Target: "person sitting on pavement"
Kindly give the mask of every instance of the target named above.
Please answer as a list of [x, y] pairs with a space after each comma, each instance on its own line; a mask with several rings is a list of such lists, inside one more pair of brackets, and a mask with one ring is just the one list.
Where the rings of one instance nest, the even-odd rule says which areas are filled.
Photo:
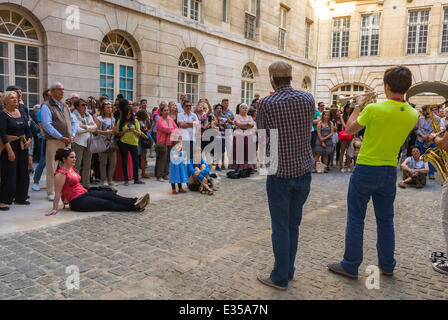
[[76, 162], [76, 154], [72, 149], [68, 148], [56, 150], [55, 160], [59, 162], [59, 168], [55, 173], [55, 198], [53, 202], [53, 209], [45, 215], [47, 216], [54, 215], [58, 212], [58, 205], [61, 197], [64, 205], [68, 204], [73, 211], [87, 212], [98, 211], [143, 211], [149, 202], [150, 195], [147, 193], [141, 198], [127, 198], [117, 195], [113, 190], [92, 190], [88, 191], [80, 184], [81, 178], [79, 174], [73, 168]]
[[398, 184], [399, 187], [404, 188], [408, 186], [414, 186], [417, 188], [423, 188], [426, 184], [426, 177], [429, 171], [429, 167], [428, 162], [420, 161], [420, 150], [419, 146], [415, 145], [411, 148], [412, 156], [407, 158], [401, 165], [403, 172], [403, 181]]
[[[194, 155], [188, 162], [187, 166], [187, 170], [189, 177], [188, 188], [192, 191], [198, 191], [204, 194], [213, 195], [213, 189], [209, 186], [209, 182], [207, 177], [210, 172], [210, 168], [205, 159], [201, 157], [201, 151], [199, 148], [195, 150]], [[200, 162], [198, 161], [200, 158]]]

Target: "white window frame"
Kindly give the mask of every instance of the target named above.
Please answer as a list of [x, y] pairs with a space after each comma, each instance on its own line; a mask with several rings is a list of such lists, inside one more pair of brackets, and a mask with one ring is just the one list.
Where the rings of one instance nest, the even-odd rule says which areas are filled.
[[[257, 37], [257, 1], [259, 0], [246, 0], [245, 6], [244, 25], [244, 34], [245, 38], [254, 41], [256, 41]], [[248, 25], [247, 20], [252, 18], [253, 22], [253, 38], [249, 37], [249, 33], [250, 33], [247, 27]]]
[[[201, 13], [201, 0], [183, 0], [182, 3], [182, 15], [187, 18], [198, 22], [200, 21]], [[197, 18], [197, 19], [194, 18], [192, 14], [192, 8], [194, 4], [198, 3]], [[185, 16], [185, 9], [187, 10], [187, 14]]]
[[[37, 92], [32, 94], [38, 94], [38, 101], [41, 101], [42, 97], [43, 65], [43, 48], [42, 37], [39, 28], [33, 23], [33, 19], [25, 13], [19, 10], [15, 10], [6, 4], [0, 4], [0, 9], [5, 10], [12, 11], [20, 15], [30, 22], [36, 31], [37, 36], [38, 40], [0, 34], [0, 42], [6, 42], [8, 46], [8, 81], [7, 85], [15, 85], [15, 59], [15, 50], [14, 48], [16, 44], [19, 45], [29, 46], [38, 48], [38, 78], [38, 85]], [[27, 81], [27, 91], [23, 90], [23, 94], [26, 94], [28, 99], [24, 102], [30, 109], [34, 106], [29, 104], [29, 96], [28, 92], [29, 88], [29, 84]], [[27, 80], [30, 77], [26, 76]], [[1, 88], [3, 90], [7, 88]]]
[[[255, 79], [255, 73], [253, 69], [250, 65], [245, 65], [243, 68], [242, 72], [241, 81], [241, 103], [246, 103], [249, 107], [254, 97], [254, 89], [256, 80]], [[246, 68], [250, 68], [253, 78], [243, 77], [243, 73]], [[248, 98], [246, 98], [247, 93], [250, 89], [247, 87], [251, 87], [251, 96]]]
[[[201, 86], [201, 74], [199, 61], [196, 56], [191, 52], [187, 51], [183, 51], [178, 60], [178, 64], [180, 58], [184, 53], [191, 54], [194, 58], [198, 67], [197, 69], [180, 66], [178, 65], [177, 89], [178, 95], [178, 99], [180, 102], [180, 95], [183, 93], [186, 93], [190, 101], [191, 102], [195, 104], [198, 102]], [[192, 96], [191, 93], [186, 92], [186, 86], [187, 82], [186, 77], [187, 79], [187, 74], [191, 74], [193, 76], [197, 76], [197, 94]], [[183, 81], [181, 82], [185, 84], [185, 86], [183, 92], [179, 91], [179, 74], [181, 73], [185, 74]]]
[[[345, 17], [336, 17], [332, 19], [331, 41], [330, 52], [330, 58], [348, 58], [349, 56], [350, 44], [350, 35], [351, 17]], [[336, 32], [339, 34], [339, 42], [338, 40], [339, 49], [337, 55], [338, 56], [333, 56], [334, 32], [335, 33]], [[342, 56], [342, 50], [344, 41], [343, 40], [343, 36], [342, 38], [344, 32], [348, 32], [347, 47], [347, 55], [343, 57]], [[337, 20], [341, 20], [340, 24], [339, 29], [335, 31], [335, 21]], [[344, 20], [347, 19], [348, 21], [348, 29], [345, 29], [344, 24]]]
[[100, 58], [100, 63], [102, 62], [112, 64], [114, 65], [114, 97], [109, 97], [112, 101], [120, 92], [120, 65], [129, 67], [133, 67], [133, 91], [132, 89], [133, 94], [132, 101], [137, 101], [137, 89], [136, 84], [137, 84], [136, 80], [137, 76], [137, 60], [119, 56], [113, 56], [105, 53], [101, 53]]
[[288, 9], [280, 4], [280, 18], [279, 25], [278, 42], [278, 46], [279, 50], [284, 51], [286, 50], [287, 27], [287, 19]]
[[[441, 29], [441, 34], [440, 49], [440, 53], [443, 54], [448, 54], [448, 7], [443, 7]], [[446, 36], [447, 38], [446, 51], [442, 51], [443, 49], [443, 44], [444, 26], [446, 29]], [[446, 15], [446, 19], [445, 21], [445, 17]]]
[[256, 16], [257, 8], [257, 1], [259, 0], [246, 0], [246, 12], [252, 14], [250, 15]]
[[[381, 19], [381, 15], [378, 11], [378, 13], [368, 14], [362, 14], [361, 17], [360, 35], [359, 42], [359, 57], [379, 56], [380, 44], [380, 33]], [[362, 38], [364, 29], [368, 34], [367, 54], [366, 55], [362, 55], [363, 50], [362, 45]], [[378, 40], [377, 53], [375, 54], [372, 53], [372, 41], [373, 31], [377, 31], [378, 36]], [[378, 24], [377, 26], [373, 26], [372, 22], [373, 18], [376, 14], [378, 17]], [[364, 18], [366, 18], [370, 20], [367, 27], [363, 27], [362, 23]]]
[[[429, 8], [424, 8], [426, 9], [414, 10], [409, 10], [408, 12], [407, 21], [407, 25], [405, 54], [406, 56], [427, 55], [428, 55], [428, 44], [430, 36], [430, 31], [429, 26], [430, 28], [431, 13]], [[414, 53], [408, 53], [409, 45], [409, 33], [410, 27], [411, 25], [409, 20], [410, 20], [411, 13], [415, 13], [413, 12], [418, 12], [417, 19], [417, 23], [412, 25], [412, 26], [416, 25], [417, 26], [415, 42], [415, 48]], [[427, 34], [425, 47], [425, 51], [426, 52], [422, 53], [417, 52], [419, 51], [420, 29], [423, 26], [427, 26]], [[428, 19], [427, 23], [423, 24], [421, 22], [421, 12], [428, 12]]]

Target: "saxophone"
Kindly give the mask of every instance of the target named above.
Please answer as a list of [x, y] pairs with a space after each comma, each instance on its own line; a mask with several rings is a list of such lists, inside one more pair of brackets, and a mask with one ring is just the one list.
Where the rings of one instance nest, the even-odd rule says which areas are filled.
[[[421, 160], [429, 162], [433, 165], [437, 172], [441, 181], [442, 185], [444, 184], [448, 176], [448, 152], [439, 147], [434, 147], [436, 148], [431, 148], [427, 149], [425, 153], [421, 156]], [[433, 131], [437, 134], [441, 132], [438, 122], [433, 113], [432, 108], [438, 105], [430, 105], [428, 108], [428, 114], [430, 118]]]

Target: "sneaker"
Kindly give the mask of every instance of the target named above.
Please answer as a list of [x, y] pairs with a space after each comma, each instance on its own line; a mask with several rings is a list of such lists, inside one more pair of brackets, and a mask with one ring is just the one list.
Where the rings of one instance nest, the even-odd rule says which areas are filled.
[[392, 272], [385, 272], [382, 268], [378, 268], [380, 269], [382, 274], [386, 276], [392, 276], [395, 274]]
[[134, 184], [144, 184], [146, 183], [140, 180], [136, 180], [135, 179]]
[[281, 286], [276, 284], [271, 280], [270, 275], [261, 275], [259, 272], [257, 275], [257, 279], [262, 283], [265, 285], [272, 287], [279, 290], [285, 291], [287, 290], [287, 286]]
[[32, 188], [33, 191], [40, 191], [41, 190], [39, 186], [39, 184], [33, 183]]
[[162, 182], [166, 182], [160, 177], [156, 179], [158, 180], [156, 181]]
[[47, 196], [47, 199], [50, 201], [54, 201], [55, 197], [55, 194], [51, 194]]
[[349, 278], [354, 279], [358, 279], [358, 275], [354, 275], [349, 273], [345, 271], [340, 263], [331, 263], [333, 264], [328, 264], [327, 266], [329, 270], [337, 274], [342, 275]]
[[134, 204], [137, 210], [137, 211], [141, 211], [145, 208], [149, 201], [150, 197], [149, 193], [146, 193], [145, 195], [137, 199], [137, 200]]
[[444, 274], [448, 275], [448, 261], [445, 261], [441, 262], [437, 262], [432, 264], [433, 269], [438, 272]]
[[124, 186], [129, 186], [129, 181], [125, 181], [124, 184]]

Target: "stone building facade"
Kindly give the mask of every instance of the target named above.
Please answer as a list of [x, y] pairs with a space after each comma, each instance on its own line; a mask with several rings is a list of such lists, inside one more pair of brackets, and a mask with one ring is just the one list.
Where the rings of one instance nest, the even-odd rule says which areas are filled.
[[[0, 89], [10, 84], [19, 84], [24, 90], [26, 103], [31, 106], [41, 101], [40, 92], [55, 80], [65, 84], [66, 96], [75, 91], [84, 97], [106, 93], [111, 97], [121, 93], [131, 100], [147, 98], [151, 107], [163, 100], [177, 100], [180, 92], [186, 92], [194, 102], [205, 96], [213, 103], [229, 97], [232, 108], [239, 102], [250, 102], [255, 94], [268, 95], [271, 90], [267, 68], [273, 61], [281, 59], [293, 64], [293, 86], [311, 91], [319, 101], [331, 103], [336, 93], [349, 94], [368, 88], [382, 92], [382, 74], [389, 65], [406, 64], [413, 70], [415, 83], [448, 82], [447, 53], [443, 49], [448, 45], [448, 8], [438, 0], [331, 1], [311, 0], [22, 0], [9, 0], [0, 3]], [[407, 53], [410, 13], [423, 12], [412, 16], [416, 37], [412, 38], [416, 52]], [[422, 96], [437, 100], [438, 96]], [[426, 40], [426, 52], [422, 51]]]

